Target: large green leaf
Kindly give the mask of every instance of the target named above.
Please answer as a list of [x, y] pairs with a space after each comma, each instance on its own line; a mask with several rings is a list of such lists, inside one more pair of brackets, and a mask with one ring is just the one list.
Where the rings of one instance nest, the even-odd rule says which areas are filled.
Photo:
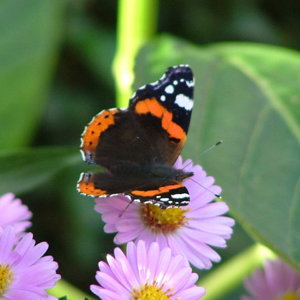
[[0, 99], [1, 103], [0, 110], [0, 148], [5, 149], [14, 147], [27, 145], [39, 118], [43, 107], [45, 92], [57, 55], [58, 44], [61, 34], [63, 11], [65, 4], [65, 0], [13, 0], [3, 0], [0, 4], [0, 61], [1, 65], [0, 72]]
[[[197, 48], [181, 41], [163, 37], [148, 46], [140, 53], [137, 64], [137, 86], [158, 78], [167, 66], [182, 63], [190, 63], [195, 73], [196, 81], [195, 104], [188, 141], [184, 151], [185, 157], [191, 157], [202, 164], [210, 175], [214, 176], [223, 189], [223, 198], [229, 205], [233, 214], [254, 238], [265, 243], [295, 265], [300, 263], [300, 158], [300, 54], [286, 49], [266, 45], [230, 43]], [[225, 142], [218, 148], [201, 156], [201, 152], [221, 139]]]
[[78, 149], [62, 148], [40, 148], [38, 149], [31, 149], [12, 151], [4, 151], [0, 152], [0, 195], [9, 192], [20, 193], [31, 189], [43, 183], [56, 173], [64, 168], [68, 166], [73, 165], [77, 162], [81, 161], [80, 155]]

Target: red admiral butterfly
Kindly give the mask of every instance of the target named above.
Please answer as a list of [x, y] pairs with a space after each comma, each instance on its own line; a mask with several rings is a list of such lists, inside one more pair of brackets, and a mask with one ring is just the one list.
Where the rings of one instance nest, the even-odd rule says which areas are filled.
[[183, 180], [193, 175], [193, 173], [173, 168], [173, 165], [177, 159], [185, 143], [190, 121], [193, 104], [193, 93], [194, 81], [192, 71], [188, 65], [180, 65], [169, 68], [159, 80], [141, 87], [132, 95], [128, 109], [115, 109], [104, 110], [94, 117], [86, 127], [82, 135], [81, 151], [84, 161], [104, 167], [106, 171], [97, 173], [82, 173], [78, 183], [78, 191], [83, 194], [98, 197], [104, 197], [122, 193], [129, 196], [134, 201], [155, 204], [162, 208], [182, 206], [189, 204], [189, 194], [186, 187], [182, 184]]

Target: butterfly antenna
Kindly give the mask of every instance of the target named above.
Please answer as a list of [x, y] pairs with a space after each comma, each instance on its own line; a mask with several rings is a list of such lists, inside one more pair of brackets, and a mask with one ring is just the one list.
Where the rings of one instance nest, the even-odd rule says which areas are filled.
[[200, 153], [200, 155], [204, 154], [210, 151], [216, 147], [217, 146], [221, 145], [223, 142], [223, 140], [220, 140], [205, 150]]
[[118, 217], [121, 218], [126, 211], [129, 207], [134, 201], [134, 199], [131, 199], [130, 201], [126, 206], [121, 212]]
[[[214, 144], [205, 150], [200, 153], [200, 155], [208, 153], [210, 151], [216, 147], [222, 144], [223, 142], [223, 140], [220, 140], [218, 141]], [[198, 182], [191, 178], [190, 178], [191, 180], [203, 188], [211, 193], [217, 198], [221, 199], [222, 198], [220, 194], [217, 194], [212, 191], [204, 186], [202, 185]]]
[[213, 192], [213, 191], [206, 187], [201, 184], [192, 178], [190, 177], [189, 179], [200, 186], [204, 189], [211, 193], [212, 194], [217, 198], [221, 199], [223, 197], [219, 194], [217, 194]]
[[[220, 140], [214, 144], [199, 154], [201, 155], [206, 153], [213, 149], [217, 146], [223, 143], [223, 140]], [[188, 164], [184, 166], [183, 170], [189, 166], [193, 163], [192, 159]]]

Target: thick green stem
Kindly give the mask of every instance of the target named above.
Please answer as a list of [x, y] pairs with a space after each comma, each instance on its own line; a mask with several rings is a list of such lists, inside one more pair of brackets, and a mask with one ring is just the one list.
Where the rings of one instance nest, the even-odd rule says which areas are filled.
[[127, 106], [130, 97], [132, 93], [131, 86], [134, 79], [133, 67], [134, 69], [134, 60], [138, 51], [142, 45], [154, 35], [156, 28], [157, 18], [158, 0], [119, 0], [118, 13], [117, 38], [117, 48], [116, 55], [114, 60], [113, 69], [116, 82], [117, 107], [123, 107]]
[[96, 299], [92, 297], [88, 295], [88, 296], [84, 293], [75, 287], [63, 280], [59, 280], [61, 281], [58, 281], [55, 287], [48, 291], [50, 295], [52, 295], [59, 298], [65, 296], [67, 296], [67, 299], [78, 300], [82, 300], [86, 297], [88, 297], [89, 300], [94, 300]]
[[217, 268], [208, 275], [202, 280], [197, 285], [202, 286], [206, 289], [206, 295], [201, 299], [206, 300], [212, 300], [219, 299], [224, 296], [230, 291], [234, 289], [236, 286], [240, 285], [244, 278], [250, 274], [254, 269], [261, 265], [266, 258], [273, 258], [274, 254], [267, 248], [258, 244], [252, 246], [223, 264], [223, 265]]

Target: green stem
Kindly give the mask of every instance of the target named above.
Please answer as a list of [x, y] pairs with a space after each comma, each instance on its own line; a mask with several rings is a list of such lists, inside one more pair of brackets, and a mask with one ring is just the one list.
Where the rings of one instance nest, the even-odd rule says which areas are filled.
[[[113, 69], [116, 81], [117, 91], [117, 106], [122, 107], [127, 106], [128, 100], [132, 93], [131, 88], [134, 79], [133, 70], [135, 57], [140, 47], [154, 35], [156, 28], [157, 11], [158, 5], [158, 0], [119, 0], [118, 15], [117, 42], [117, 50], [113, 65]], [[62, 297], [66, 295], [68, 299], [77, 300], [82, 300], [86, 295], [78, 289], [66, 282], [67, 281], [60, 280], [55, 287], [49, 290], [49, 294], [58, 297]], [[89, 300], [95, 299], [89, 296]]]
[[254, 269], [261, 265], [266, 258], [273, 258], [275, 255], [267, 248], [259, 244], [255, 244], [255, 245], [245, 250], [241, 253], [237, 255], [207, 275], [204, 279], [199, 281], [198, 285], [203, 286], [206, 290], [206, 295], [200, 299], [206, 300], [210, 300], [219, 299], [235, 288], [237, 286], [241, 284], [244, 278], [250, 274]]
[[89, 300], [94, 300], [96, 299], [88, 295], [88, 296], [80, 290], [63, 280], [61, 280], [57, 282], [56, 286], [48, 291], [50, 295], [52, 295], [59, 298], [65, 296], [67, 296], [67, 299], [78, 300], [82, 300], [86, 298], [84, 297], [88, 297]]
[[117, 107], [123, 107], [127, 106], [130, 97], [132, 93], [131, 86], [134, 79], [133, 67], [134, 69], [134, 60], [137, 53], [141, 46], [153, 36], [155, 32], [157, 20], [158, 0], [119, 0], [118, 13], [117, 38], [117, 50], [113, 65], [113, 69], [116, 82]]

